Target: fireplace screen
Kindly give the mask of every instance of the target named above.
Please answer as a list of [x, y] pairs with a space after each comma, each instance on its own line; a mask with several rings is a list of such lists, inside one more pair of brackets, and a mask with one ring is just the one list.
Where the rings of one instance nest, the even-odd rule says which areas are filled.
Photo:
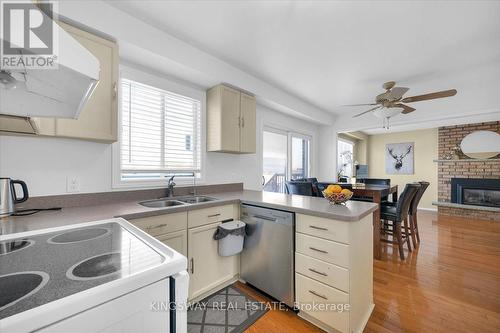
[[462, 195], [463, 193], [462, 203], [465, 204], [485, 206], [496, 207], [500, 207], [500, 190], [480, 189], [473, 189], [463, 188]]

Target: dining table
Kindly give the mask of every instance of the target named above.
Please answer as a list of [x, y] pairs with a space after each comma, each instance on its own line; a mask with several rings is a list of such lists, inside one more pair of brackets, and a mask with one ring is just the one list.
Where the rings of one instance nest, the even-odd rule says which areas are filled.
[[373, 212], [373, 255], [374, 259], [381, 260], [381, 245], [380, 230], [381, 226], [380, 207], [383, 198], [390, 196], [392, 196], [392, 202], [397, 202], [398, 194], [398, 185], [383, 185], [363, 184], [337, 183], [333, 182], [328, 184], [336, 184], [344, 188], [350, 189], [353, 193], [353, 197], [360, 197], [378, 204], [378, 209]]

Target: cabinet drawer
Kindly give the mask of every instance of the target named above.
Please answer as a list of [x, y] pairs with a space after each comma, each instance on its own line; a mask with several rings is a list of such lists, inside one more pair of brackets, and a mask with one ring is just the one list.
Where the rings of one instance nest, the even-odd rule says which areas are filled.
[[234, 218], [233, 205], [226, 205], [222, 206], [218, 206], [207, 208], [189, 211], [188, 214], [188, 228], [191, 228], [213, 223], [222, 221], [228, 219]]
[[320, 260], [297, 253], [295, 255], [295, 270], [299, 273], [328, 285], [349, 293], [349, 270], [336, 265], [330, 264]]
[[306, 235], [300, 233], [296, 233], [296, 252], [318, 259], [347, 268], [349, 268], [349, 246], [344, 244]]
[[143, 218], [129, 220], [129, 222], [153, 236], [164, 234], [177, 231], [184, 230], [187, 228], [187, 212], [181, 212], [177, 213], [174, 213], [155, 216]]
[[349, 222], [335, 220], [312, 216], [297, 214], [296, 221], [296, 231], [306, 234], [323, 238], [348, 244], [349, 242]]
[[[349, 295], [339, 290], [327, 286], [319, 282], [313, 280], [300, 274], [296, 273], [296, 292], [297, 301], [300, 306], [300, 310], [315, 318], [325, 324], [341, 332], [349, 332], [349, 312], [345, 310], [345, 304], [349, 304]], [[312, 309], [313, 304], [319, 305], [316, 309]], [[344, 310], [339, 312], [339, 307]], [[310, 309], [307, 307], [311, 304]], [[319, 307], [323, 304], [323, 308]], [[334, 306], [337, 308], [332, 308]]]

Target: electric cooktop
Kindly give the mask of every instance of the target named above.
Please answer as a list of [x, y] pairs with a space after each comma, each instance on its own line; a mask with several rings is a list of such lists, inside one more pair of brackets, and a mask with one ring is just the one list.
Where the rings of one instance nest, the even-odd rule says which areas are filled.
[[68, 229], [57, 232], [40, 234], [23, 238], [0, 241], [0, 319], [5, 318], [36, 307], [114, 280], [120, 279], [156, 266], [162, 263], [165, 258], [148, 245], [117, 223], [115, 222], [75, 229]]

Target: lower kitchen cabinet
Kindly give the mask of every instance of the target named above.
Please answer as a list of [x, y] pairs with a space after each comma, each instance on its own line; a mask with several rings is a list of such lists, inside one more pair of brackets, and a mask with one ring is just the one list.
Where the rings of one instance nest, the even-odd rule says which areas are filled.
[[[296, 300], [300, 309], [299, 315], [327, 332], [362, 333], [374, 307], [373, 300], [373, 280], [372, 243], [373, 231], [371, 214], [358, 221], [348, 222], [310, 216], [296, 213], [296, 264], [295, 268], [296, 294]], [[346, 312], [347, 304], [349, 308]]]
[[158, 236], [156, 238], [171, 248], [178, 252], [187, 257], [188, 255], [188, 251], [187, 246], [188, 242], [187, 237], [187, 231], [185, 230], [170, 233]]
[[221, 257], [218, 253], [218, 241], [213, 239], [213, 236], [221, 222], [211, 224], [191, 229], [188, 230], [188, 261], [190, 277], [189, 294], [188, 298], [192, 299], [197, 297], [225, 282], [231, 279], [238, 274], [239, 256]]

